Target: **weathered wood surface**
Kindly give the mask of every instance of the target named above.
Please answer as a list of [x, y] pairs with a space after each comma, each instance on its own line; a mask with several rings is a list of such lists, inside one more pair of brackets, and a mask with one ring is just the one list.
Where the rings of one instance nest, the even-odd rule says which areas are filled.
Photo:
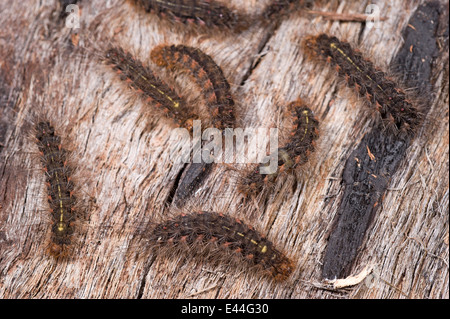
[[[434, 65], [432, 78], [434, 95], [426, 126], [418, 133], [385, 195], [384, 201], [369, 228], [352, 272], [357, 274], [368, 266], [374, 269], [365, 282], [343, 289], [332, 289], [321, 277], [321, 263], [342, 191], [341, 181], [344, 162], [374, 122], [369, 112], [326, 70], [306, 60], [299, 44], [303, 36], [320, 32], [330, 32], [355, 43], [361, 38], [361, 49], [370, 54], [378, 66], [386, 68], [402, 43], [401, 33], [419, 1], [395, 1], [377, 2], [384, 20], [381, 29], [365, 30], [360, 22], [331, 22], [319, 17], [303, 14], [293, 14], [285, 19], [273, 35], [268, 36], [269, 27], [254, 27], [239, 36], [184, 32], [180, 25], [174, 29], [154, 16], [138, 12], [121, 1], [82, 1], [80, 38], [92, 40], [81, 44], [89, 53], [108, 41], [119, 45], [147, 62], [152, 48], [161, 43], [182, 43], [199, 47], [215, 58], [232, 84], [234, 96], [239, 103], [240, 124], [250, 126], [275, 126], [282, 121], [280, 106], [301, 96], [307, 97], [320, 122], [321, 136], [315, 158], [306, 168], [297, 186], [289, 180], [277, 195], [258, 205], [244, 200], [235, 190], [236, 172], [217, 167], [188, 206], [227, 213], [248, 221], [268, 236], [295, 261], [296, 270], [287, 282], [277, 283], [226, 267], [215, 268], [201, 262], [179, 257], [169, 259], [143, 251], [132, 235], [148, 221], [158, 220], [173, 213], [166, 202], [183, 165], [172, 164], [166, 151], [171, 123], [165, 120], [145, 120], [140, 110], [146, 106], [136, 99], [109, 69], [76, 50], [67, 49], [72, 30], [64, 28], [64, 21], [58, 21], [60, 10], [56, 1], [32, 1], [12, 2], [0, 0], [0, 138], [1, 161], [0, 206], [0, 298], [449, 298], [449, 218], [449, 179], [448, 52], [444, 49]], [[34, 111], [52, 116], [76, 153], [84, 193], [91, 201], [88, 220], [83, 223], [84, 233], [75, 257], [59, 264], [44, 253], [50, 220], [46, 214], [43, 177], [32, 143], [23, 129]], [[351, 13], [363, 13], [368, 1], [332, 1], [326, 5], [313, 9]], [[235, 0], [235, 4], [245, 10], [259, 10], [269, 1]], [[259, 64], [253, 69], [254, 62], [260, 58]], [[249, 78], [241, 85], [247, 73]]]

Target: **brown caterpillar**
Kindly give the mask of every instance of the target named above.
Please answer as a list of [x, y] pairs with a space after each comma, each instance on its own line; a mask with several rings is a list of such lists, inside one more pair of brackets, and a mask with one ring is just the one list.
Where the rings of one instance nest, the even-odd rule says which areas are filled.
[[174, 90], [157, 77], [148, 67], [144, 67], [140, 61], [134, 59], [129, 53], [125, 53], [122, 49], [113, 47], [107, 50], [105, 57], [106, 62], [110, 64], [119, 75], [121, 80], [126, 81], [134, 89], [143, 94], [146, 102], [151, 103], [158, 108], [163, 109], [163, 113], [171, 117], [178, 125], [189, 129], [192, 127], [193, 115], [186, 106], [186, 103], [183, 98], [176, 94]]
[[39, 121], [35, 128], [35, 135], [38, 148], [41, 154], [41, 161], [44, 167], [48, 197], [48, 202], [50, 209], [53, 222], [52, 228], [51, 243], [49, 247], [49, 253], [55, 257], [66, 256], [69, 248], [72, 243], [72, 236], [74, 232], [74, 224], [78, 215], [76, 212], [76, 198], [73, 194], [74, 190], [74, 184], [71, 177], [74, 171], [72, 167], [67, 164], [69, 153], [61, 145], [61, 138], [56, 134], [53, 126], [47, 121]]
[[354, 87], [358, 94], [362, 97], [380, 113], [382, 119], [386, 121], [390, 126], [402, 131], [411, 132], [421, 121], [421, 116], [419, 110], [408, 98], [405, 92], [395, 81], [391, 79], [382, 71], [377, 68], [358, 51], [354, 50], [349, 43], [341, 41], [338, 38], [324, 34], [320, 34], [317, 36], [311, 36], [306, 38], [303, 42], [303, 46], [309, 58], [313, 59], [318, 56], [329, 64], [334, 66], [340, 77], [344, 78], [349, 87]]
[[298, 9], [311, 6], [313, 0], [273, 0], [264, 10], [261, 16], [262, 18], [267, 19], [269, 18], [272, 19], [291, 11], [293, 9]]
[[277, 281], [285, 280], [293, 271], [293, 263], [278, 250], [274, 246], [270, 241], [249, 226], [234, 218], [217, 213], [200, 211], [196, 213], [178, 215], [174, 218], [160, 223], [153, 228], [148, 239], [158, 248], [175, 248], [181, 251], [194, 253], [200, 251], [205, 255], [227, 261], [231, 257], [238, 257], [238, 264], [243, 262], [247, 265], [258, 269], [269, 275]]
[[254, 196], [262, 192], [265, 186], [273, 186], [278, 176], [282, 173], [295, 170], [295, 168], [306, 163], [311, 152], [315, 151], [315, 140], [319, 138], [318, 131], [318, 122], [313, 113], [300, 98], [287, 106], [293, 120], [293, 126], [290, 132], [290, 138], [284, 147], [278, 148], [278, 167], [276, 172], [272, 174], [264, 175], [260, 173], [259, 167], [252, 171], [241, 179], [237, 189], [244, 194]]
[[144, 9], [148, 12], [152, 11], [162, 16], [166, 16], [177, 22], [187, 23], [191, 22], [208, 27], [223, 27], [239, 31], [248, 27], [249, 25], [248, 20], [245, 16], [214, 0], [128, 0], [132, 3]]
[[222, 130], [227, 127], [234, 127], [235, 118], [233, 109], [235, 104], [230, 91], [230, 86], [221, 69], [210, 56], [201, 51], [200, 49], [182, 45], [171, 45], [169, 46], [161, 45], [152, 50], [151, 55], [153, 62], [160, 66], [166, 67], [172, 70], [182, 70], [188, 73], [193, 80], [202, 90], [207, 104], [211, 110], [214, 126]]

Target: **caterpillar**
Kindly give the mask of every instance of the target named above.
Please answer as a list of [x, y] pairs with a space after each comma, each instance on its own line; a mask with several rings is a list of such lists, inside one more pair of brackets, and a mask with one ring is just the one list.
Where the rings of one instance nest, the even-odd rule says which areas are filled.
[[261, 17], [265, 19], [271, 18], [272, 19], [290, 11], [290, 9], [297, 8], [295, 9], [311, 6], [312, 0], [273, 0], [264, 10]]
[[47, 121], [39, 121], [35, 127], [35, 135], [37, 144], [41, 157], [41, 161], [44, 167], [48, 197], [48, 202], [50, 209], [53, 222], [52, 228], [51, 243], [49, 247], [49, 253], [56, 257], [62, 257], [67, 255], [70, 246], [72, 242], [72, 236], [74, 232], [74, 225], [77, 215], [75, 211], [76, 198], [73, 194], [74, 190], [74, 184], [71, 177], [73, 174], [73, 168], [67, 164], [69, 153], [61, 145], [61, 140], [60, 136], [56, 135], [54, 127]]
[[249, 25], [248, 20], [245, 16], [214, 0], [130, 0], [131, 3], [144, 9], [149, 12], [153, 11], [162, 16], [166, 16], [178, 22], [187, 23], [191, 22], [208, 27], [217, 27], [231, 29], [239, 31], [248, 27]]
[[243, 263], [252, 268], [258, 269], [278, 281], [287, 279], [293, 270], [293, 263], [281, 252], [274, 247], [273, 243], [255, 230], [238, 219], [214, 212], [199, 211], [194, 213], [180, 215], [156, 225], [151, 231], [148, 239], [157, 249], [166, 248], [175, 248], [180, 251], [191, 253], [200, 251], [214, 259], [214, 257], [226, 262], [232, 257], [237, 257], [237, 263]]
[[264, 186], [273, 186], [278, 176], [285, 172], [291, 171], [307, 162], [311, 152], [315, 151], [315, 140], [319, 138], [318, 129], [319, 124], [312, 111], [308, 108], [303, 100], [299, 99], [286, 106], [293, 120], [293, 126], [289, 134], [289, 139], [285, 145], [278, 149], [278, 164], [277, 171], [272, 174], [262, 175], [258, 167], [242, 178], [238, 186], [238, 190], [245, 195], [255, 196], [264, 190]]
[[151, 58], [154, 63], [160, 66], [166, 67], [172, 70], [181, 70], [187, 72], [193, 80], [202, 90], [206, 101], [211, 111], [214, 126], [220, 129], [234, 126], [235, 118], [233, 109], [235, 104], [230, 91], [230, 86], [221, 69], [210, 56], [199, 49], [183, 45], [160, 45], [153, 49], [151, 53]]
[[421, 116], [419, 110], [408, 98], [404, 90], [392, 79], [387, 76], [386, 73], [375, 67], [373, 63], [364, 57], [360, 52], [353, 49], [349, 43], [342, 41], [335, 37], [324, 34], [320, 34], [316, 36], [310, 36], [305, 39], [302, 44], [308, 58], [313, 59], [318, 56], [329, 64], [334, 66], [339, 76], [344, 79], [349, 87], [354, 87], [358, 94], [362, 97], [380, 113], [382, 119], [395, 129], [407, 132], [411, 132], [421, 122]]
[[151, 103], [156, 107], [163, 110], [163, 113], [169, 116], [180, 126], [192, 129], [193, 116], [187, 107], [184, 99], [175, 93], [168, 85], [158, 78], [150, 68], [144, 67], [140, 61], [136, 60], [128, 53], [126, 53], [120, 48], [111, 47], [107, 51], [105, 57], [106, 63], [111, 65], [114, 70], [119, 74], [121, 80], [128, 82], [131, 87], [143, 94], [146, 102]]

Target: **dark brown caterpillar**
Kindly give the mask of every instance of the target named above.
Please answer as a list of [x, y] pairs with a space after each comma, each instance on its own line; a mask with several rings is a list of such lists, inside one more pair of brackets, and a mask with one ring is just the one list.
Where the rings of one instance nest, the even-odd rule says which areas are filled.
[[232, 9], [219, 3], [214, 0], [130, 0], [130, 2], [143, 8], [148, 12], [153, 11], [162, 16], [166, 16], [178, 22], [186, 23], [191, 22], [210, 27], [214, 26], [219, 27], [223, 27], [239, 31], [248, 27], [248, 18]]
[[255, 196], [261, 192], [265, 186], [273, 186], [278, 175], [285, 172], [291, 171], [307, 162], [311, 152], [315, 151], [315, 140], [318, 139], [318, 122], [311, 111], [300, 98], [287, 106], [293, 120], [293, 126], [290, 132], [290, 138], [284, 147], [278, 148], [278, 167], [276, 172], [272, 174], [264, 175], [260, 173], [260, 167], [257, 168], [241, 179], [238, 187], [239, 191], [247, 195]]
[[164, 113], [173, 119], [178, 125], [190, 129], [192, 126], [193, 118], [191, 113], [186, 106], [186, 102], [172, 89], [155, 75], [148, 67], [144, 67], [140, 61], [134, 59], [130, 54], [126, 53], [120, 48], [111, 48], [107, 50], [105, 57], [106, 62], [113, 66], [113, 68], [119, 75], [121, 80], [128, 82], [131, 87], [144, 95], [146, 102], [151, 103], [158, 108], [162, 108]]
[[293, 9], [298, 9], [306, 7], [310, 7], [312, 4], [312, 0], [274, 0], [263, 10], [262, 18], [266, 19], [270, 18], [272, 19], [291, 11]]
[[207, 104], [211, 110], [214, 126], [222, 130], [227, 127], [234, 127], [235, 118], [233, 110], [235, 104], [230, 91], [230, 86], [221, 69], [210, 56], [201, 51], [200, 49], [182, 45], [171, 45], [169, 46], [161, 45], [152, 50], [151, 55], [153, 62], [160, 66], [166, 67], [172, 70], [179, 70], [186, 71], [194, 81], [202, 90]]
[[276, 280], [284, 280], [293, 272], [293, 263], [278, 250], [274, 246], [271, 242], [261, 235], [250, 226], [246, 225], [237, 219], [217, 213], [200, 211], [196, 213], [178, 215], [174, 218], [157, 225], [152, 231], [149, 239], [159, 247], [173, 247], [188, 252], [196, 252], [201, 251], [226, 262], [233, 256], [238, 257], [239, 262], [243, 262], [249, 266], [257, 268], [271, 276]]
[[386, 121], [390, 126], [402, 131], [411, 132], [421, 121], [421, 116], [418, 109], [408, 98], [405, 92], [394, 80], [389, 78], [384, 72], [378, 69], [358, 51], [354, 50], [349, 43], [341, 41], [338, 38], [324, 34], [307, 37], [303, 42], [303, 46], [307, 52], [307, 56], [313, 59], [318, 56], [323, 60], [335, 67], [338, 73], [346, 82], [349, 87], [354, 87], [360, 96], [362, 97], [380, 113], [382, 119]]
[[74, 190], [74, 185], [71, 178], [74, 169], [67, 164], [68, 158], [68, 151], [61, 147], [61, 138], [56, 134], [53, 126], [49, 122], [43, 121], [37, 124], [35, 136], [37, 140], [37, 145], [41, 155], [41, 161], [44, 167], [48, 197], [48, 202], [53, 220], [51, 242], [49, 249], [50, 254], [56, 257], [67, 255], [68, 249], [72, 242], [72, 235], [74, 231], [74, 223], [77, 216], [75, 210], [76, 199], [73, 194]]

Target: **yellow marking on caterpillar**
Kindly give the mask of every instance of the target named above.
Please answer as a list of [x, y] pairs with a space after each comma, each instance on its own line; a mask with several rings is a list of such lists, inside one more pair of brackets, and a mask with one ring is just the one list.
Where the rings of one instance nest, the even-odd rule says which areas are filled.
[[[262, 253], [266, 253], [268, 249], [267, 245], [261, 246], [258, 242], [253, 239], [250, 239], [250, 242], [255, 245], [256, 245], [260, 248], [261, 248], [260, 252]], [[234, 232], [238, 235], [245, 238], [245, 236], [244, 234], [239, 232]], [[221, 227], [227, 230], [231, 230], [230, 228], [226, 226], [223, 226]]]
[[[336, 43], [331, 43], [330, 46], [331, 48], [336, 50], [348, 60], [358, 71], [364, 74], [363, 70], [360, 69], [358, 65], [356, 65], [352, 59], [347, 55], [346, 55], [344, 51], [338, 47]], [[369, 75], [365, 74], [366, 77], [371, 81], [376, 83]], [[384, 92], [383, 88], [377, 83], [377, 87], [382, 91]]]
[[[156, 90], [161, 94], [167, 98], [172, 103], [175, 108], [178, 108], [180, 104], [180, 103], [175, 101], [163, 91], [162, 91], [156, 86], [149, 82], [149, 80], [144, 76], [140, 74], [138, 75], [145, 81], [149, 83], [152, 88]], [[131, 66], [130, 65], [130, 70], [131, 68], [134, 72], [136, 70]]]
[[[58, 192], [60, 211], [60, 216], [59, 218], [60, 222], [58, 225], [58, 231], [63, 231], [64, 229], [63, 220], [64, 222], [64, 211], [62, 197], [62, 193], [60, 185], [59, 177], [58, 172], [55, 172], [55, 177], [57, 184], [58, 188]], [[55, 160], [53, 154], [51, 154], [51, 160], [54, 164], [55, 162]], [[48, 143], [47, 146], [49, 147]]]
[[305, 115], [306, 119], [306, 124], [307, 124], [304, 130], [304, 135], [301, 140], [302, 140], [306, 137], [308, 130], [309, 118], [309, 114], [308, 110], [303, 110], [303, 115]]
[[267, 251], [268, 250], [266, 245], [262, 246], [263, 245], [258, 244], [258, 242], [252, 239], [249, 241], [255, 245], [257, 245], [260, 249], [261, 247], [261, 253], [266, 253]]

